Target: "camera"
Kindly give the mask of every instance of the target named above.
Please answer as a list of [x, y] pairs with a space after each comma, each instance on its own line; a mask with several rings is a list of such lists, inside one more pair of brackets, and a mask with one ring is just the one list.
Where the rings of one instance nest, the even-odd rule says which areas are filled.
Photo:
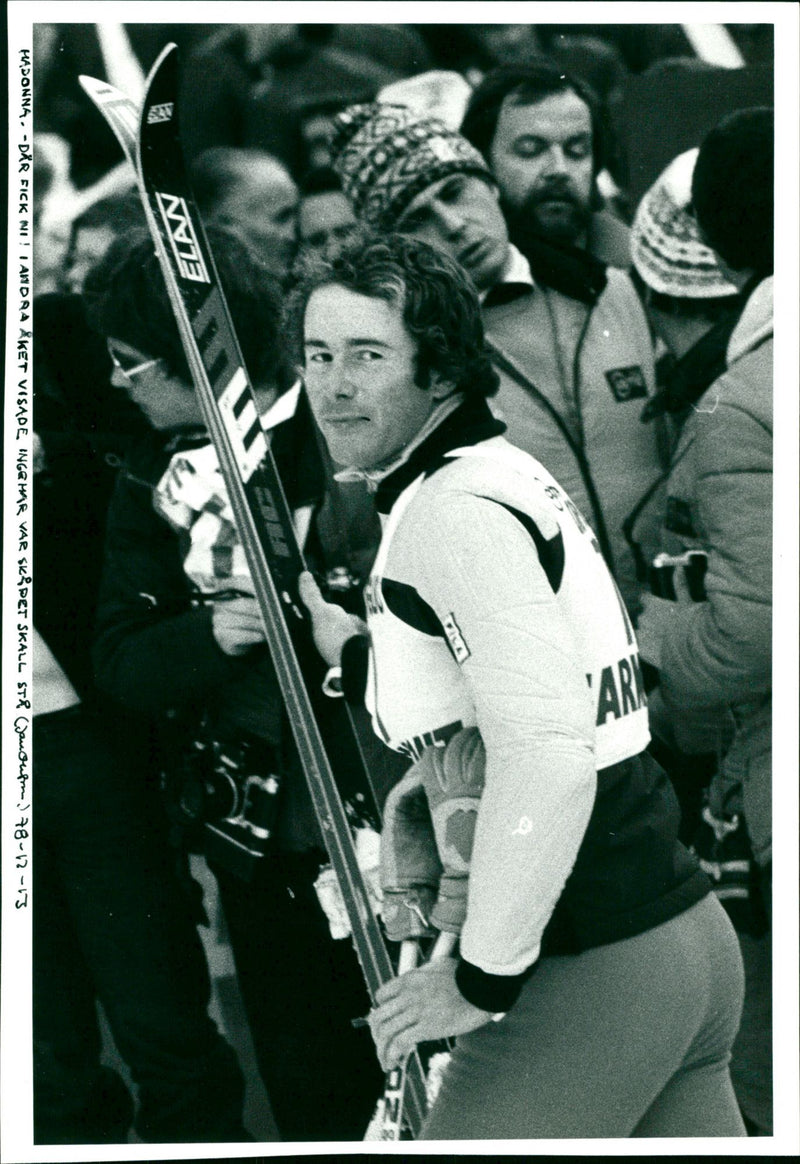
[[171, 818], [186, 834], [193, 846], [243, 880], [250, 881], [263, 857], [269, 852], [276, 823], [280, 777], [274, 749], [263, 739], [243, 733], [234, 740], [217, 739], [204, 725], [181, 755], [177, 777], [162, 772], [162, 785], [166, 794]]
[[339, 605], [349, 613], [356, 614], [363, 618], [362, 580], [344, 564], [315, 575], [322, 594], [326, 601]]
[[701, 550], [691, 550], [679, 555], [658, 554], [649, 568], [648, 580], [651, 592], [654, 596], [676, 602], [678, 596], [676, 589], [676, 574], [679, 570], [684, 577], [689, 595], [693, 602], [701, 602], [706, 600], [705, 579], [707, 568], [707, 554]]

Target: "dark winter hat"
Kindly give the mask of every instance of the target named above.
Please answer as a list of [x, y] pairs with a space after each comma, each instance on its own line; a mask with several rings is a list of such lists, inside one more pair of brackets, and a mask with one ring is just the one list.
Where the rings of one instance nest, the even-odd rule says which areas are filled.
[[420, 119], [404, 106], [376, 104], [352, 105], [337, 116], [331, 149], [333, 165], [340, 176], [344, 192], [350, 201], [358, 218], [364, 223], [379, 230], [392, 230], [404, 210], [421, 191], [450, 174], [457, 172], [476, 175], [494, 186], [495, 181], [483, 157], [464, 137], [437, 118]]
[[698, 223], [707, 241], [729, 266], [738, 270], [751, 268], [763, 276], [773, 271], [774, 195], [774, 114], [771, 108], [753, 108], [737, 111], [725, 117], [706, 137], [701, 144], [692, 180], [692, 199]]

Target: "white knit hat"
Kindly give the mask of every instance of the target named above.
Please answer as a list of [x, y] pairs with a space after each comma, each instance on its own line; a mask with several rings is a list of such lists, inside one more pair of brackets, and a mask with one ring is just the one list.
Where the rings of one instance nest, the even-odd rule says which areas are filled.
[[453, 130], [459, 130], [473, 89], [462, 75], [453, 71], [433, 70], [393, 82], [379, 91], [376, 100], [381, 103], [405, 106], [413, 112], [419, 120], [435, 117], [443, 121]]
[[698, 152], [696, 148], [679, 155], [673, 160], [643, 197], [636, 212], [631, 230], [631, 251], [633, 264], [644, 282], [654, 291], [677, 298], [709, 299], [735, 295], [738, 288], [725, 278], [718, 266], [714, 252], [700, 240], [698, 228], [691, 206], [691, 180]]

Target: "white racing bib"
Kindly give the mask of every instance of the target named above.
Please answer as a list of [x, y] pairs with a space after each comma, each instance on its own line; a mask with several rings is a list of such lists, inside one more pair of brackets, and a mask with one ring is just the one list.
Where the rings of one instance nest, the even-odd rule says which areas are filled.
[[[501, 439], [453, 451], [448, 455], [465, 463], [457, 468], [457, 491], [494, 501], [529, 519], [548, 542], [563, 543], [563, 571], [555, 596], [572, 636], [571, 644], [586, 680], [585, 699], [591, 702], [596, 765], [599, 770], [642, 751], [649, 741], [647, 709], [634, 631], [616, 586], [600, 554], [595, 536], [578, 510], [549, 473], [535, 459]], [[416, 587], [426, 549], [404, 527], [404, 537], [397, 540], [397, 532], [415, 502], [424, 507], [426, 499], [454, 487], [455, 475], [447, 466], [429, 478], [419, 476], [398, 499], [389, 516], [366, 592], [367, 614], [372, 643], [366, 701], [377, 733], [393, 748], [415, 758], [430, 744], [444, 744], [459, 728], [476, 725], [475, 705], [462, 669], [471, 653], [447, 593], [432, 593], [437, 583], [426, 574], [428, 587], [421, 596]], [[486, 619], [492, 618], [492, 593], [486, 592]], [[575, 712], [582, 721], [588, 720], [586, 705]], [[503, 570], [503, 553], [498, 546], [497, 570]], [[526, 660], [508, 660], [509, 666], [526, 666]], [[441, 528], [441, 542], [446, 548], [448, 529]], [[530, 707], [535, 722], [537, 707]]]

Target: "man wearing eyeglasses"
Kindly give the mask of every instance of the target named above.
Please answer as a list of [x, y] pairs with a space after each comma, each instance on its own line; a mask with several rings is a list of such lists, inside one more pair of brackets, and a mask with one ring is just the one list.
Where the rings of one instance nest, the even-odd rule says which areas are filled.
[[[286, 1140], [354, 1140], [362, 1137], [384, 1081], [367, 1031], [353, 1028], [350, 1020], [368, 1010], [368, 1001], [352, 946], [332, 940], [313, 886], [327, 855], [294, 747], [258, 614], [251, 599], [252, 586], [214, 450], [210, 443], [150, 238], [119, 240], [86, 280], [85, 291], [90, 321], [106, 337], [113, 364], [112, 382], [139, 405], [158, 434], [123, 469], [110, 507], [94, 654], [98, 683], [112, 699], [161, 723], [187, 724], [167, 788], [184, 828], [196, 830], [217, 881], [255, 1051], [280, 1137]], [[223, 288], [299, 534], [312, 530], [306, 550], [323, 569], [342, 564], [356, 574], [365, 570], [377, 540], [377, 518], [350, 526], [345, 546], [327, 541], [325, 531], [342, 519], [341, 500], [320, 502], [327, 483], [306, 405], [282, 348], [276, 283], [256, 255], [232, 232], [220, 227], [207, 231]], [[203, 768], [203, 755], [225, 755], [244, 776], [277, 784], [272, 819], [261, 831], [270, 835], [258, 852], [250, 834], [244, 846], [219, 840], [235, 813], [219, 806], [205, 792], [220, 770]]]
[[140, 351], [122, 340], [109, 338], [107, 344], [113, 367], [111, 379], [112, 385], [125, 391], [146, 415], [153, 428], [163, 430], [199, 426], [203, 422], [197, 397], [182, 377], [169, 374], [165, 357], [147, 357]]
[[[145, 418], [121, 393], [106, 387], [110, 365], [103, 341], [88, 328], [78, 294], [47, 294], [34, 299], [32, 502], [35, 516], [32, 545], [34, 576], [31, 700], [35, 826], [32, 843], [32, 938], [33, 1133], [35, 1144], [127, 1144], [131, 1123], [140, 1142], [236, 1142], [252, 1138], [243, 1127], [244, 1079], [233, 1050], [209, 1014], [210, 989], [207, 962], [196, 927], [196, 912], [179, 878], [141, 724], [108, 705], [93, 683], [90, 648], [101, 567], [105, 519], [119, 457], [147, 431]], [[116, 1047], [129, 1072], [125, 1082], [103, 1057], [96, 1001], [100, 1002]], [[128, 1081], [135, 1083], [135, 1107]]]

